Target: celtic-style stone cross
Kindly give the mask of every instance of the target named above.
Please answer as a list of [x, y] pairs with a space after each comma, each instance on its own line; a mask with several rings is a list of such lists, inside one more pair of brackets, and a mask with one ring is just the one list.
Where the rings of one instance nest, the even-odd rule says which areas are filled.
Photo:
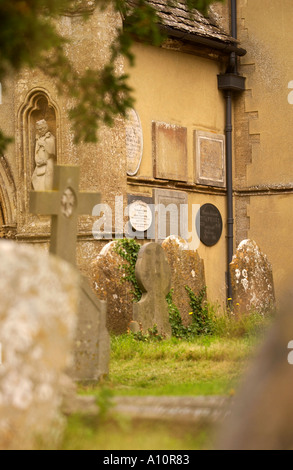
[[54, 173], [53, 190], [47, 191], [32, 191], [30, 194], [30, 211], [35, 214], [52, 216], [50, 248], [50, 253], [57, 255], [73, 265], [76, 265], [76, 245], [78, 225], [78, 216], [84, 214], [92, 214], [93, 207], [101, 202], [101, 195], [98, 193], [91, 193], [79, 192], [79, 167], [60, 165], [54, 167]]
[[135, 270], [136, 279], [143, 293], [141, 300], [133, 305], [133, 320], [142, 327], [142, 331], [146, 333], [149, 328], [153, 328], [156, 324], [159, 333], [171, 337], [171, 326], [169, 322], [169, 318], [168, 305], [166, 299], [167, 294], [170, 292], [171, 284], [171, 270], [163, 248], [159, 244], [151, 242], [143, 246], [139, 252]]

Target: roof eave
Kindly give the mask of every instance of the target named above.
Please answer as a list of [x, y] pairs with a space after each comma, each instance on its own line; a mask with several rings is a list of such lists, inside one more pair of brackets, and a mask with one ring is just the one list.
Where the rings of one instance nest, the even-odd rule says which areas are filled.
[[221, 40], [217, 38], [206, 37], [193, 33], [184, 32], [171, 27], [166, 25], [161, 24], [159, 29], [169, 37], [174, 38], [178, 40], [208, 47], [212, 49], [220, 51], [225, 54], [229, 55], [233, 52], [238, 56], [243, 56], [248, 52], [244, 49], [237, 46], [237, 41], [232, 38], [227, 39], [227, 41]]

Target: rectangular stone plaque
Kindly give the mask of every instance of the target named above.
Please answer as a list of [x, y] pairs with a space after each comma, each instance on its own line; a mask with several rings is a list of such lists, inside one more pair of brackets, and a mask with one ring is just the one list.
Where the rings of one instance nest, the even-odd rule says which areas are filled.
[[198, 131], [194, 131], [194, 147], [195, 169], [195, 182], [199, 184], [226, 188], [225, 138], [225, 136], [208, 132]]
[[[171, 235], [180, 236], [185, 239], [186, 239], [188, 227], [188, 210], [187, 212], [188, 196], [186, 192], [160, 189], [154, 189], [154, 197], [156, 209], [156, 241], [162, 241]], [[185, 204], [185, 208], [181, 207]]]
[[154, 177], [156, 178], [186, 182], [187, 182], [188, 176], [187, 151], [187, 128], [171, 124], [159, 122], [153, 122], [152, 127], [153, 152], [154, 172]]

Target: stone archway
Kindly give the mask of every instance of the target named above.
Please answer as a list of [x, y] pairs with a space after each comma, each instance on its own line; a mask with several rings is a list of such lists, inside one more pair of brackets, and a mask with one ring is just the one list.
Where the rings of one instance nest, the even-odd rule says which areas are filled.
[[4, 232], [3, 228], [4, 224], [4, 219], [2, 207], [0, 202], [0, 239], [3, 238], [4, 238]]
[[32, 217], [29, 210], [29, 191], [33, 190], [32, 179], [35, 167], [36, 125], [37, 121], [45, 120], [49, 128], [49, 130], [56, 139], [56, 147], [57, 163], [60, 157], [58, 156], [62, 154], [61, 150], [60, 125], [60, 113], [56, 102], [51, 97], [48, 91], [42, 88], [35, 88], [30, 91], [27, 96], [18, 113], [18, 127], [17, 136], [19, 140], [19, 147], [17, 157], [20, 189], [18, 193], [18, 206], [19, 222], [21, 226], [29, 226], [32, 221]]
[[15, 229], [17, 220], [16, 219], [16, 187], [13, 174], [11, 170], [10, 166], [7, 160], [4, 156], [0, 156], [0, 236], [2, 239], [7, 230]]

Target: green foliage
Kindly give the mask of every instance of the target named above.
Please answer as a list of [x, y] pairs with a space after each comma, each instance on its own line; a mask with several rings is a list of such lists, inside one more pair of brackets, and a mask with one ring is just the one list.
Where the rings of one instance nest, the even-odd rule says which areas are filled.
[[186, 288], [190, 298], [190, 304], [192, 311], [189, 315], [192, 315], [192, 323], [188, 326], [184, 326], [178, 309], [173, 302], [172, 296], [173, 292], [172, 290], [167, 296], [167, 300], [169, 308], [169, 319], [172, 330], [172, 335], [178, 338], [190, 339], [197, 336], [204, 335], [209, 335], [213, 334], [214, 328], [214, 320], [212, 315], [210, 314], [207, 302], [205, 300], [206, 292], [206, 288], [202, 289], [197, 296], [187, 285]]
[[[234, 315], [231, 311], [219, 312], [217, 306], [209, 304], [206, 300], [206, 287], [201, 290], [197, 295], [186, 285], [186, 290], [189, 294], [191, 311], [191, 324], [187, 326], [183, 325], [179, 310], [173, 301], [173, 288], [166, 297], [168, 305], [169, 317], [173, 338], [184, 339], [190, 341], [199, 336], [209, 336], [214, 335], [227, 338], [235, 338], [252, 337], [260, 335], [270, 325], [272, 320], [270, 316], [255, 312], [239, 317]], [[118, 241], [115, 250], [127, 263], [122, 264], [120, 268], [125, 272], [121, 282], [128, 281], [132, 283], [133, 287], [133, 301], [138, 302], [142, 296], [142, 292], [137, 282], [135, 275], [135, 267], [138, 255], [141, 245], [133, 239], [123, 239]], [[142, 331], [130, 334], [135, 339], [142, 342], [149, 342], [155, 340], [161, 341], [164, 337], [158, 334], [156, 324], [144, 334]]]
[[[137, 0], [134, 7], [130, 8], [126, 0], [95, 0], [95, 4], [105, 9], [111, 2], [115, 11], [122, 13], [124, 20], [124, 27], [117, 30], [117, 35], [110, 47], [110, 58], [103, 68], [96, 70], [90, 69], [79, 75], [66, 55], [64, 49], [68, 42], [57, 30], [54, 23], [54, 18], [63, 11], [73, 11], [78, 2], [71, 0], [0, 0], [0, 82], [11, 73], [20, 71], [23, 67], [38, 68], [45, 72], [47, 76], [54, 78], [59, 92], [65, 93], [75, 102], [69, 112], [75, 136], [75, 142], [97, 142], [99, 129], [102, 124], [113, 125], [116, 116], [125, 116], [128, 109], [133, 106], [134, 101], [131, 88], [127, 85], [128, 76], [117, 72], [115, 65], [120, 56], [124, 57], [129, 60], [130, 65], [134, 65], [134, 56], [131, 50], [134, 38], [159, 46], [165, 38], [158, 25], [158, 17], [156, 11], [149, 5], [147, 0]], [[189, 9], [196, 8], [204, 12], [213, 0], [185, 0]], [[4, 151], [9, 141], [1, 132], [0, 137], [0, 154]], [[168, 0], [170, 4], [176, 5], [178, 0]]]
[[173, 336], [177, 338], [187, 338], [189, 337], [191, 332], [188, 327], [186, 327], [183, 325], [179, 310], [176, 306], [173, 301], [173, 288], [169, 293], [166, 298], [168, 304], [169, 318], [170, 326], [171, 324], [172, 336]]
[[213, 328], [214, 320], [209, 311], [208, 305], [205, 299], [206, 297], [206, 286], [201, 290], [197, 296], [187, 285], [185, 288], [189, 295], [190, 299], [190, 304], [192, 311], [192, 323], [191, 325], [193, 334], [200, 335], [209, 335], [213, 334]]
[[156, 324], [152, 328], [148, 328], [147, 333], [143, 333], [142, 329], [140, 329], [140, 331], [134, 333], [132, 332], [129, 333], [135, 340], [144, 342], [161, 341], [165, 339], [165, 335], [159, 334], [158, 329]]
[[133, 289], [134, 302], [138, 302], [142, 296], [142, 292], [137, 282], [135, 274], [135, 267], [139, 251], [142, 246], [133, 239], [122, 239], [118, 241], [114, 251], [121, 256], [127, 263], [123, 264], [120, 268], [124, 271], [124, 275], [122, 278], [123, 281], [128, 281], [132, 283], [134, 290]]

